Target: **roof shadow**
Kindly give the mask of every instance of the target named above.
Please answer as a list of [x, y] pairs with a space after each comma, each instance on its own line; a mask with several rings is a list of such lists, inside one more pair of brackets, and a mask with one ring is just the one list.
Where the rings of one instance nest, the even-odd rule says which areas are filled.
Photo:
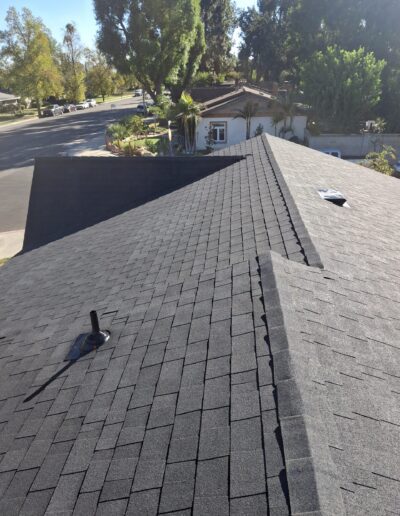
[[243, 156], [207, 156], [205, 157], [110, 158], [68, 157], [42, 157], [36, 159], [29, 204], [25, 237], [22, 254], [120, 214], [208, 176], [241, 160]]

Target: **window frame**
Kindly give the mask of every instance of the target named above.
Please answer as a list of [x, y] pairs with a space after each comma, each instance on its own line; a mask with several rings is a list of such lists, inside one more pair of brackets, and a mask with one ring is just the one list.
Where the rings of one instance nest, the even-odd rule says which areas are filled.
[[220, 126], [217, 128], [219, 136], [220, 132], [218, 129], [223, 129], [224, 131], [224, 140], [215, 140], [213, 137], [213, 143], [217, 145], [219, 144], [223, 144], [227, 143], [227, 122], [225, 121], [212, 121], [214, 122], [210, 122], [210, 124], [209, 129], [212, 135], [215, 128], [215, 126]]

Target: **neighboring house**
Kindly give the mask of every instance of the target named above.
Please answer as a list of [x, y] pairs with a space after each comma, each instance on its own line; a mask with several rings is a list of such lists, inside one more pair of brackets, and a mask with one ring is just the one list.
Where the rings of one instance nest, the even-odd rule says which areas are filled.
[[11, 105], [18, 105], [18, 102], [20, 98], [19, 96], [15, 96], [11, 94], [0, 92], [0, 110], [2, 106]]
[[[400, 450], [400, 267], [400, 181], [266, 134], [203, 158], [40, 158], [35, 165], [27, 231], [34, 249], [12, 259], [0, 271], [0, 515], [68, 515], [251, 515], [379, 516], [399, 514]], [[88, 332], [91, 309], [99, 311], [101, 329], [112, 332], [104, 346], [69, 364], [63, 361], [78, 335]], [[350, 207], [340, 207], [320, 197], [318, 189], [340, 189]], [[53, 234], [55, 217], [63, 227]]]
[[233, 92], [237, 89], [235, 85], [224, 85], [220, 86], [212, 86], [196, 87], [192, 87], [189, 91], [191, 96], [194, 101], [200, 103], [204, 103], [209, 101], [220, 97]]
[[250, 137], [254, 136], [257, 130], [274, 135], [282, 135], [282, 131], [285, 126], [292, 129], [285, 134], [286, 139], [295, 138], [303, 142], [307, 121], [307, 114], [297, 107], [291, 121], [289, 117], [274, 125], [274, 115], [282, 109], [278, 99], [267, 92], [244, 86], [234, 91], [208, 101], [203, 104], [203, 108], [197, 127], [197, 149], [202, 150], [210, 146], [216, 150], [239, 143], [246, 140], [246, 120], [238, 117], [239, 112], [244, 108], [247, 102], [258, 105], [256, 115], [251, 118], [250, 131]]

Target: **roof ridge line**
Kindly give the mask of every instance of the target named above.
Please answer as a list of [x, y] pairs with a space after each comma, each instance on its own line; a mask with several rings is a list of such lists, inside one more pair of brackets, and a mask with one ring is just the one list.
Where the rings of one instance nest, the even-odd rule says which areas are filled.
[[306, 404], [298, 378], [297, 369], [293, 359], [299, 353], [292, 349], [290, 333], [285, 325], [285, 317], [283, 312], [277, 279], [275, 259], [283, 263], [289, 260], [270, 250], [268, 254], [259, 255], [258, 258], [266, 318], [266, 324], [272, 361], [274, 383], [277, 391], [277, 413], [282, 435], [283, 449], [291, 510], [291, 514], [311, 514], [343, 516], [345, 512], [344, 504], [337, 481], [338, 476], [335, 465], [323, 443], [315, 447], [315, 429], [324, 425], [322, 420], [316, 416], [320, 409], [309, 411], [310, 404]]
[[315, 267], [321, 269], [325, 269], [321, 258], [310, 236], [289, 188], [285, 180], [280, 167], [275, 157], [266, 135], [264, 132], [261, 137], [263, 143], [284, 200], [292, 223], [293, 229], [299, 241], [304, 253], [307, 263], [311, 267]]

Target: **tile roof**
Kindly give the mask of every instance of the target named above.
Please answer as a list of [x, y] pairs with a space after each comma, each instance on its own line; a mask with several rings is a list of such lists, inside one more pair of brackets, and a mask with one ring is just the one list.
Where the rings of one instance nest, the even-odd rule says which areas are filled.
[[259, 98], [267, 101], [276, 100], [276, 97], [264, 90], [257, 89], [253, 87], [241, 86], [241, 87], [230, 92], [215, 98], [210, 99], [203, 103], [202, 115], [218, 107], [223, 106], [232, 102], [245, 95], [250, 94]]
[[[399, 181], [274, 138], [262, 136], [221, 152], [246, 158], [166, 195], [11, 260], [0, 272], [0, 369], [0, 514], [244, 514], [395, 514], [399, 512], [399, 323], [398, 271], [394, 268], [399, 251], [399, 217], [395, 209], [400, 187]], [[22, 401], [64, 365], [63, 360], [76, 336], [89, 328], [88, 311], [98, 309], [102, 327], [111, 329], [111, 339], [98, 351], [81, 358], [30, 402]], [[351, 209], [335, 207], [318, 197], [317, 186], [338, 188], [348, 197]], [[390, 219], [382, 217], [391, 206]]]

